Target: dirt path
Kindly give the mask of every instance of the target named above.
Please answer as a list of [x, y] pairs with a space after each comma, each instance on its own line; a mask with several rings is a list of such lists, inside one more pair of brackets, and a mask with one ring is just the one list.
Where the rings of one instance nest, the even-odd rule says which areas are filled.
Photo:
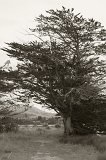
[[54, 155], [56, 154], [52, 152], [49, 150], [53, 149], [52, 151], [54, 150], [54, 147], [52, 144], [53, 144], [53, 141], [48, 140], [50, 141], [45, 140], [47, 141], [43, 140], [40, 140], [42, 141], [37, 141], [40, 142], [40, 147], [39, 145], [38, 151], [37, 151], [35, 156], [31, 157], [33, 160], [63, 160], [63, 159], [56, 155]]
[[58, 142], [57, 142], [54, 140], [46, 140], [42, 139], [42, 140], [35, 141], [35, 143], [38, 143], [39, 141], [40, 144], [35, 155], [30, 158], [33, 160], [83, 160], [81, 159], [88, 160], [92, 160], [90, 159], [96, 160], [96, 151], [90, 146], [85, 146], [87, 147], [78, 145], [65, 144], [62, 144]]

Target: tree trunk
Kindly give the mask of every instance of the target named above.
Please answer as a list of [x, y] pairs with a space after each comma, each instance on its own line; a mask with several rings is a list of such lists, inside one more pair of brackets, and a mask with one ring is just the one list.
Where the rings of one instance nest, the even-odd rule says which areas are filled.
[[63, 119], [64, 127], [64, 133], [67, 137], [68, 136], [73, 134], [73, 128], [71, 120], [71, 117], [66, 117]]

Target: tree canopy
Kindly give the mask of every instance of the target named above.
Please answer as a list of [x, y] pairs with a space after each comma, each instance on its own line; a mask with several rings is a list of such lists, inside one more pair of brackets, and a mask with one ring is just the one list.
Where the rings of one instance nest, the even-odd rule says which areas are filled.
[[[65, 118], [70, 117], [74, 120], [73, 113], [76, 105], [77, 109], [84, 105], [83, 111], [86, 111], [87, 107], [88, 106], [84, 104], [94, 104], [97, 99], [103, 99], [104, 95], [104, 84], [106, 76], [106, 61], [100, 58], [105, 55], [106, 51], [106, 31], [100, 22], [96, 21], [93, 19], [87, 19], [79, 14], [75, 14], [73, 8], [70, 10], [63, 7], [62, 10], [50, 10], [46, 12], [46, 15], [41, 15], [34, 20], [38, 23], [37, 24], [36, 28], [30, 29], [31, 35], [34, 35], [35, 40], [27, 44], [23, 44], [15, 42], [7, 43], [8, 47], [3, 49], [3, 50], [7, 52], [10, 57], [14, 57], [21, 62], [17, 67], [18, 69], [11, 75], [12, 72], [9, 72], [11, 76], [7, 76], [13, 81], [14, 85], [27, 91], [29, 96], [33, 98], [35, 102], [41, 104], [58, 112]], [[97, 112], [98, 107], [97, 106], [93, 112]]]

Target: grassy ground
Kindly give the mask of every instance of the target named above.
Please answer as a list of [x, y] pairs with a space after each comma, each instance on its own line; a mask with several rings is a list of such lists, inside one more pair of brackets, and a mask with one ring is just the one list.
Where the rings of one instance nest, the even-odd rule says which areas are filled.
[[[100, 159], [103, 152], [99, 151], [99, 150], [96, 145], [96, 141], [95, 137], [91, 138], [91, 137], [71, 137], [69, 141], [69, 143], [65, 143], [65, 142], [62, 138], [62, 131], [60, 128], [58, 129], [55, 128], [47, 129], [34, 128], [30, 129], [27, 128], [26, 130], [24, 129], [16, 133], [12, 133], [2, 134], [0, 136], [0, 160], [98, 160], [106, 160], [106, 159]], [[94, 139], [88, 141], [88, 138]], [[98, 155], [99, 152], [101, 152], [99, 156], [98, 158]], [[94, 143], [95, 141], [95, 145], [94, 147]], [[100, 144], [99, 141], [98, 144]]]

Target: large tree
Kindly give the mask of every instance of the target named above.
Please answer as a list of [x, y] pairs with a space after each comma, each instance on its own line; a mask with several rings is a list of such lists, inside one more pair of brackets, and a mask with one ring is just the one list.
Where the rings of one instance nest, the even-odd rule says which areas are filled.
[[74, 14], [74, 9], [68, 10], [63, 7], [62, 10], [49, 10], [46, 15], [41, 15], [35, 20], [37, 24], [36, 28], [30, 30], [29, 34], [33, 35], [36, 40], [27, 44], [22, 44], [14, 42], [7, 45], [9, 47], [2, 49], [7, 52], [9, 56], [17, 58], [21, 62], [18, 66], [18, 70], [14, 72], [13, 81], [20, 88], [26, 89], [29, 93], [30, 97], [34, 99], [36, 103], [40, 103], [49, 108], [53, 109], [57, 112], [62, 116], [64, 120], [65, 131], [68, 135], [74, 131], [74, 126], [73, 126], [75, 118], [73, 112], [75, 109], [75, 107], [79, 108], [82, 106], [86, 106], [83, 108], [83, 112], [87, 108], [87, 104], [92, 103], [93, 105], [97, 98], [100, 99], [103, 94], [103, 89], [102, 85], [105, 80], [106, 75], [106, 71], [105, 69], [106, 65], [105, 61], [100, 59], [106, 52], [106, 31], [99, 21], [98, 22], [93, 19], [88, 19], [84, 18], [79, 14]]

